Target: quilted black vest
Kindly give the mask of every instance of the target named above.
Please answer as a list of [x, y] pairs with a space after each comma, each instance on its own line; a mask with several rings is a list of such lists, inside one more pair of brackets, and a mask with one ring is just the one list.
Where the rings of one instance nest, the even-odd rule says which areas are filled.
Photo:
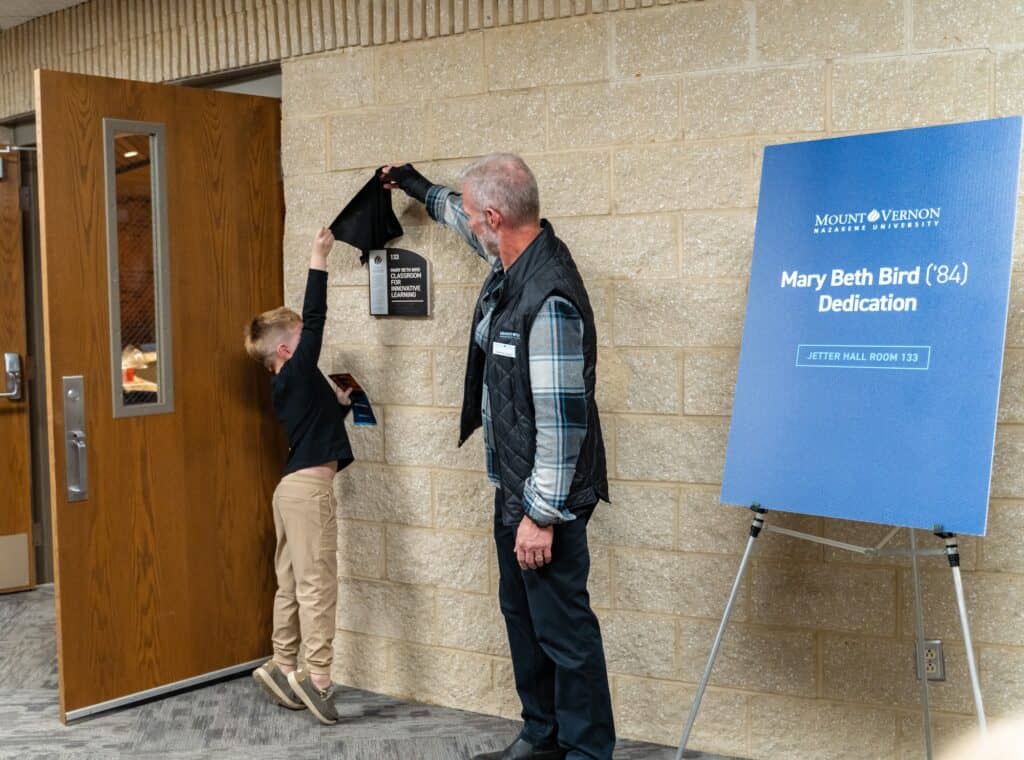
[[[544, 302], [551, 296], [560, 296], [574, 305], [584, 320], [584, 376], [588, 414], [587, 433], [580, 452], [566, 508], [575, 513], [591, 508], [598, 500], [609, 501], [605, 452], [598, 411], [594, 396], [596, 380], [597, 339], [593, 313], [585, 286], [568, 249], [545, 219], [541, 221], [541, 231], [506, 274], [504, 289], [492, 314], [486, 352], [478, 346], [473, 337], [483, 315], [481, 300], [494, 275], [488, 277], [477, 303], [470, 336], [464, 391], [459, 446], [482, 424], [481, 403], [485, 376], [489, 396], [498, 472], [504, 497], [503, 520], [504, 525], [517, 525], [524, 513], [522, 502], [524, 485], [534, 466], [536, 429], [529, 370], [529, 333], [534, 320]], [[493, 350], [496, 341], [500, 344], [498, 354]]]

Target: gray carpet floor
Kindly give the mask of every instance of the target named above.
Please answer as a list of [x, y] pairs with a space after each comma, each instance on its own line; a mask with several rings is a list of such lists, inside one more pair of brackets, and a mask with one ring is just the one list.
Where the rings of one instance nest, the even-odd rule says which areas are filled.
[[[304, 714], [298, 715], [273, 705], [245, 675], [63, 726], [59, 721], [53, 586], [42, 586], [34, 591], [0, 596], [0, 758], [25, 758], [53, 760], [107, 760], [111, 758], [194, 760], [213, 758], [232, 760], [462, 760], [478, 752], [502, 748], [518, 734], [518, 723], [457, 710], [406, 702], [356, 689], [339, 688], [337, 702], [342, 718], [336, 726], [321, 726]], [[620, 739], [615, 760], [660, 760], [674, 758], [675, 749]]]

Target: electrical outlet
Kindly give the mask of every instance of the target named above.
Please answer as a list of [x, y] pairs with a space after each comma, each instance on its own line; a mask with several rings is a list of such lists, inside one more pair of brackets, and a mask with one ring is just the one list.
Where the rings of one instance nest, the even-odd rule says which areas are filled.
[[[929, 681], [945, 681], [945, 667], [943, 647], [943, 642], [940, 640], [926, 640], [924, 643], [924, 671]], [[919, 680], [923, 677], [918, 664], [917, 651], [917, 647], [915, 642], [915, 669], [917, 673], [917, 677]]]

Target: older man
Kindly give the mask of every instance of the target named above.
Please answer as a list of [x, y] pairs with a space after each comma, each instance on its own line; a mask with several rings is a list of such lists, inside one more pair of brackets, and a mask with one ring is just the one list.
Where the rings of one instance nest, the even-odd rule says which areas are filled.
[[500, 574], [499, 599], [506, 626], [524, 724], [518, 739], [502, 751], [478, 755], [476, 760], [611, 759], [616, 740], [599, 622], [591, 609], [587, 587], [590, 562], [586, 526], [598, 500], [608, 501], [605, 452], [595, 399], [597, 336], [588, 293], [567, 247], [540, 216], [536, 178], [520, 156], [494, 153], [472, 164], [463, 173], [462, 193], [429, 182], [409, 164], [385, 168], [388, 187], [398, 187], [421, 202], [435, 221], [454, 230], [491, 266], [475, 310], [469, 344], [459, 446], [482, 425], [488, 475], [496, 490], [494, 532]]

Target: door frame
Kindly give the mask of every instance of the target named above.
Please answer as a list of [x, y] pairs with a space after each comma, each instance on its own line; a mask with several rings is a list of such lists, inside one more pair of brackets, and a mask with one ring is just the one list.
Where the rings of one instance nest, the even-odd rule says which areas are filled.
[[[32, 465], [29, 444], [31, 432], [30, 410], [33, 401], [27, 386], [27, 379], [31, 372], [26, 306], [25, 241], [23, 222], [21, 153], [12, 137], [10, 143], [4, 142], [5, 150], [0, 155], [0, 190], [6, 198], [3, 211], [5, 218], [3, 260], [13, 268], [5, 294], [5, 308], [12, 308], [14, 322], [7, 322], [0, 341], [0, 352], [12, 351], [18, 356], [20, 376], [20, 396], [15, 399], [10, 398], [0, 399], [4, 416], [5, 444], [12, 444], [12, 460], [15, 464], [10, 473], [14, 483], [7, 484], [11, 508], [9, 525], [5, 513], [3, 534], [0, 538], [11, 573], [9, 577], [5, 569], [0, 585], [4, 594], [32, 590], [37, 584], [34, 518], [32, 511]], [[7, 379], [0, 382], [0, 390], [7, 390]], [[23, 468], [17, 465], [24, 455]]]
[[[26, 312], [29, 360], [28, 364], [27, 387], [32, 401], [29, 408], [33, 523], [36, 554], [35, 565], [38, 585], [52, 583], [54, 578], [52, 516], [50, 500], [50, 462], [48, 454], [48, 428], [47, 424], [48, 392], [46, 381], [43, 321], [41, 253], [38, 203], [38, 164], [36, 150], [23, 152], [21, 163], [22, 221], [26, 287]], [[18, 143], [34, 148], [34, 127], [31, 131], [31, 143]]]

